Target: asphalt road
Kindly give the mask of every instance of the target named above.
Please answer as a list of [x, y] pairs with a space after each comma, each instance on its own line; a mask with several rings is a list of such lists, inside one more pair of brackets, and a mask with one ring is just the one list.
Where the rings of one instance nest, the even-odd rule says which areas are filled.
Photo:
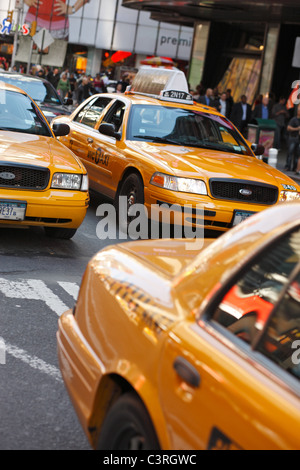
[[88, 450], [90, 447], [71, 404], [60, 374], [57, 357], [56, 344], [57, 321], [61, 313], [74, 305], [84, 270], [90, 258], [107, 244], [116, 243], [117, 240], [100, 240], [96, 234], [96, 228], [100, 219], [96, 215], [97, 206], [104, 201], [92, 195], [92, 200], [85, 220], [71, 241], [55, 240], [45, 237], [43, 229], [39, 228], [22, 229], [0, 228], [0, 375], [1, 379], [0, 404], [0, 450]]

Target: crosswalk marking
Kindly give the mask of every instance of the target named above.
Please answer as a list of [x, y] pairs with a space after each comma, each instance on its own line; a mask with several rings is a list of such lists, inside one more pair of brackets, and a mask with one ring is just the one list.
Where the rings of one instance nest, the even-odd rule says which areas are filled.
[[[33, 279], [24, 279], [11, 281], [4, 278], [0, 278], [0, 292], [8, 298], [18, 299], [41, 300], [55, 313], [59, 316], [70, 308], [48, 287], [44, 281]], [[78, 294], [79, 288], [78, 284], [67, 282], [57, 282], [72, 298], [76, 300]]]
[[49, 364], [35, 356], [30, 356], [26, 351], [15, 346], [7, 343], [5, 343], [5, 352], [10, 355], [17, 359], [18, 359], [27, 364], [31, 367], [54, 378], [56, 381], [61, 382], [63, 381], [60, 372], [58, 368], [54, 366]]
[[[15, 299], [24, 299], [41, 301], [45, 303], [55, 314], [59, 316], [71, 307], [77, 298], [79, 290], [79, 286], [75, 283], [70, 282], [56, 281], [60, 288], [70, 296], [70, 305], [68, 306], [48, 287], [44, 281], [37, 279], [27, 279], [9, 280], [4, 278], [0, 278], [0, 291], [6, 298]], [[24, 350], [15, 345], [10, 344], [0, 337], [0, 365], [4, 365], [9, 355], [21, 361], [31, 367], [51, 377], [59, 383], [63, 382], [60, 371], [57, 367], [47, 363], [38, 357], [30, 355]]]
[[58, 283], [68, 294], [72, 296], [74, 300], [77, 300], [79, 290], [79, 286], [75, 283], [67, 282], [58, 282]]

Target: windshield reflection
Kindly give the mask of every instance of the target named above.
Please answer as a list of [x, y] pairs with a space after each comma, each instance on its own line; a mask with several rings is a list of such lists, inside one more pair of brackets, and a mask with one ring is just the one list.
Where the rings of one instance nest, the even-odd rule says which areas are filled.
[[181, 145], [233, 153], [242, 155], [253, 156], [249, 148], [230, 122], [225, 117], [193, 110], [161, 106], [143, 105], [134, 105], [132, 111], [127, 133], [127, 140], [138, 140], [177, 145]]

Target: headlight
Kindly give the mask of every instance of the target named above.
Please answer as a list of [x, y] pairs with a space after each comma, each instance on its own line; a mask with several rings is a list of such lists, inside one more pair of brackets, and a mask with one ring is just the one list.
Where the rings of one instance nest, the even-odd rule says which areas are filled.
[[207, 191], [205, 183], [202, 180], [186, 178], [172, 176], [161, 173], [155, 173], [152, 177], [150, 183], [156, 186], [166, 189], [174, 191], [199, 194], [203, 195], [207, 195]]
[[295, 191], [281, 191], [279, 198], [279, 201], [282, 202], [292, 201], [296, 200], [300, 200], [300, 193]]
[[88, 191], [88, 176], [79, 174], [59, 173], [55, 173], [52, 179], [51, 188], [60, 189]]

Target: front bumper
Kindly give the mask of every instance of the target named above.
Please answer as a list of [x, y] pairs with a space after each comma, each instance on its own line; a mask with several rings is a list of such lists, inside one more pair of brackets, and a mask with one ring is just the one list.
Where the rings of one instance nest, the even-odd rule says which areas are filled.
[[147, 187], [145, 190], [145, 204], [149, 218], [156, 220], [167, 222], [170, 218], [170, 214], [173, 204], [182, 210], [175, 210], [172, 214], [173, 219], [170, 220], [175, 224], [190, 227], [201, 227], [217, 231], [224, 232], [232, 227], [233, 222], [236, 211], [242, 211], [252, 213], [260, 212], [270, 207], [270, 205], [254, 204], [244, 202], [224, 200], [218, 200], [207, 196], [179, 193], [177, 193], [152, 187]]
[[50, 189], [43, 191], [36, 191], [14, 190], [1, 189], [0, 194], [0, 201], [12, 201], [25, 202], [27, 206], [24, 220], [18, 221], [6, 219], [0, 219], [0, 224], [20, 226], [42, 226], [72, 228], [77, 229], [83, 221], [86, 214], [89, 203], [89, 196], [88, 192], [73, 191], [65, 190]]
[[103, 373], [103, 367], [88, 344], [81, 332], [71, 309], [59, 317], [57, 336], [57, 350], [60, 369], [66, 388], [83, 429], [91, 445], [95, 445], [92, 432], [89, 426], [90, 421], [99, 380]]

